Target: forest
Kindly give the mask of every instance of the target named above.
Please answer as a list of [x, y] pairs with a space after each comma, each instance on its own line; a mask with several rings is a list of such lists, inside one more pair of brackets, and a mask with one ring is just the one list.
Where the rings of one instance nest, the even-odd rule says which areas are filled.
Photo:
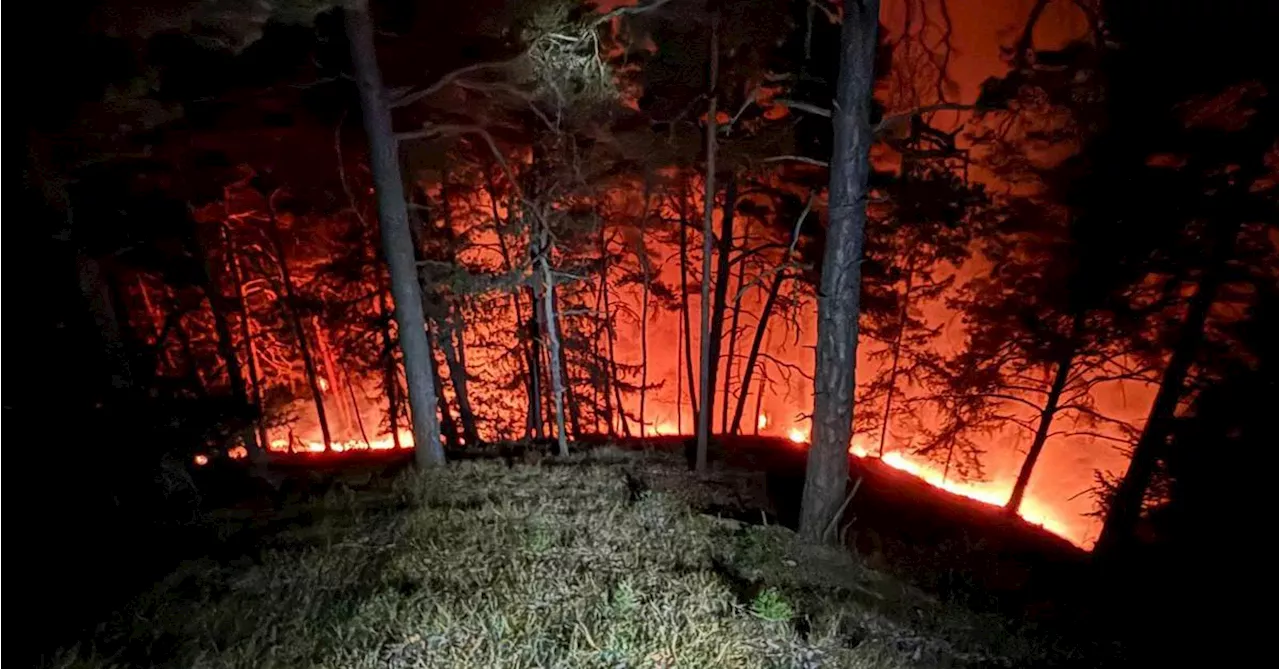
[[[257, 544], [270, 517], [359, 487], [332, 482], [367, 468], [399, 478], [388, 491], [435, 500], [407, 480], [458, 493], [521, 483], [518, 460], [554, 479], [568, 500], [587, 484], [609, 497], [608, 466], [615, 448], [627, 459], [626, 487], [661, 488], [640, 473], [657, 451], [679, 456], [673, 469], [701, 491], [747, 462], [759, 467], [769, 496], [759, 516], [928, 590], [967, 568], [902, 555], [964, 555], [967, 564], [1052, 565], [1053, 624], [1095, 640], [1094, 625], [1141, 653], [1175, 652], [1138, 629], [1196, 629], [1183, 615], [1237, 596], [1261, 568], [1255, 517], [1273, 458], [1277, 375], [1275, 8], [1240, 1], [1001, 0], [187, 1], [23, 8], [32, 33], [23, 117], [22, 223], [10, 225], [9, 469], [42, 486], [23, 495], [40, 501], [18, 521], [23, 569], [51, 583], [30, 624], [61, 628], [66, 598], [92, 599], [66, 628], [41, 631], [51, 649], [228, 533], [229, 511], [259, 494], [275, 507], [233, 517]], [[668, 659], [586, 660], [545, 654], [481, 661], [447, 654], [403, 666], [850, 666], [829, 658], [755, 665], [764, 655], [711, 661], [671, 640]], [[757, 585], [749, 609], [819, 620], [806, 597]], [[402, 666], [382, 649], [375, 662], [336, 653], [274, 662], [309, 666]], [[903, 666], [982, 665], [949, 640], [948, 661], [915, 647]], [[1005, 656], [1004, 665], [1098, 665], [1100, 656]], [[114, 664], [185, 662], [182, 655], [117, 656]], [[217, 665], [262, 666], [260, 656], [220, 656]], [[102, 566], [82, 569], [85, 556], [107, 550]], [[552, 464], [582, 464], [578, 479]]]

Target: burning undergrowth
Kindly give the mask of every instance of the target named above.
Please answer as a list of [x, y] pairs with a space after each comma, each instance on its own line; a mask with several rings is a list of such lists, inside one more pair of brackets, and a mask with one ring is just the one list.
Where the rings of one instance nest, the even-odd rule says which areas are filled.
[[[700, 514], [678, 496], [635, 484], [665, 470], [660, 457], [604, 449], [550, 466], [508, 466], [499, 460], [455, 463], [446, 470], [409, 474], [366, 490], [337, 486], [315, 501], [279, 512], [295, 520], [255, 535], [251, 555], [187, 562], [100, 630], [93, 644], [65, 652], [55, 664], [62, 666], [303, 666], [380, 667], [439, 666], [690, 666], [1017, 666], [1046, 663], [1046, 647], [1000, 620], [937, 602], [890, 578], [858, 566], [847, 553], [800, 547], [785, 528], [750, 525]], [[679, 465], [669, 459], [668, 481], [678, 478]]]

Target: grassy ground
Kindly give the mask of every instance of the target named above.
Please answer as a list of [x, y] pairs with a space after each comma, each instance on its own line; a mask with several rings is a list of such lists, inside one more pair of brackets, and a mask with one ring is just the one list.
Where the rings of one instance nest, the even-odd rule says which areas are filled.
[[64, 651], [49, 664], [64, 667], [790, 667], [1047, 666], [1080, 660], [1054, 642], [1006, 620], [937, 600], [861, 565], [845, 551], [800, 545], [787, 529], [704, 514], [697, 509], [751, 508], [757, 491], [749, 476], [725, 472], [711, 483], [695, 481], [674, 456], [603, 449], [571, 458], [509, 467], [500, 460], [459, 462], [437, 471], [408, 473], [362, 490], [338, 485], [316, 501], [289, 504], [272, 514], [226, 511], [210, 519], [224, 530], [223, 550], [182, 566], [98, 629], [91, 640]]

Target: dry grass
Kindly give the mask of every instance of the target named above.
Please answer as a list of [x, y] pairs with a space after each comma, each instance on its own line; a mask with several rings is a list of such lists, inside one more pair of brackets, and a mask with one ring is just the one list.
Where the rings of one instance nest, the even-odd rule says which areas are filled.
[[[860, 567], [846, 554], [797, 544], [787, 529], [745, 525], [700, 514], [677, 494], [638, 490], [635, 482], [665, 467], [656, 457], [601, 450], [590, 456], [509, 468], [497, 461], [458, 462], [443, 470], [409, 474], [378, 492], [337, 491], [309, 506], [294, 526], [263, 537], [252, 556], [186, 563], [101, 629], [93, 644], [67, 650], [52, 664], [68, 667], [801, 667], [1020, 666], [1049, 663], [1042, 646], [1010, 631], [1001, 621], [955, 610]], [[665, 468], [668, 484], [681, 476], [674, 458]]]

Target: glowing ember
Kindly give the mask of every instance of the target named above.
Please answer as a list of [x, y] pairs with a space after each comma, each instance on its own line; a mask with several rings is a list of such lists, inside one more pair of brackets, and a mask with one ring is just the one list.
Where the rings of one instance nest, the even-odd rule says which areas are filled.
[[799, 444], [807, 443], [807, 436], [803, 431], [798, 428], [792, 428], [788, 434], [788, 439], [793, 442]]
[[242, 445], [238, 445], [228, 450], [227, 455], [232, 459], [242, 459], [248, 457], [248, 451], [246, 447]]
[[762, 430], [768, 426], [769, 422], [767, 414], [761, 413], [758, 418], [757, 423], [757, 427]]
[[198, 466], [204, 466], [209, 463], [209, 459], [207, 455], [202, 454], [198, 454], [194, 456], [194, 463]]
[[319, 388], [322, 392], [327, 392], [329, 389], [329, 385], [327, 380], [320, 376], [317, 380], [317, 384]]

